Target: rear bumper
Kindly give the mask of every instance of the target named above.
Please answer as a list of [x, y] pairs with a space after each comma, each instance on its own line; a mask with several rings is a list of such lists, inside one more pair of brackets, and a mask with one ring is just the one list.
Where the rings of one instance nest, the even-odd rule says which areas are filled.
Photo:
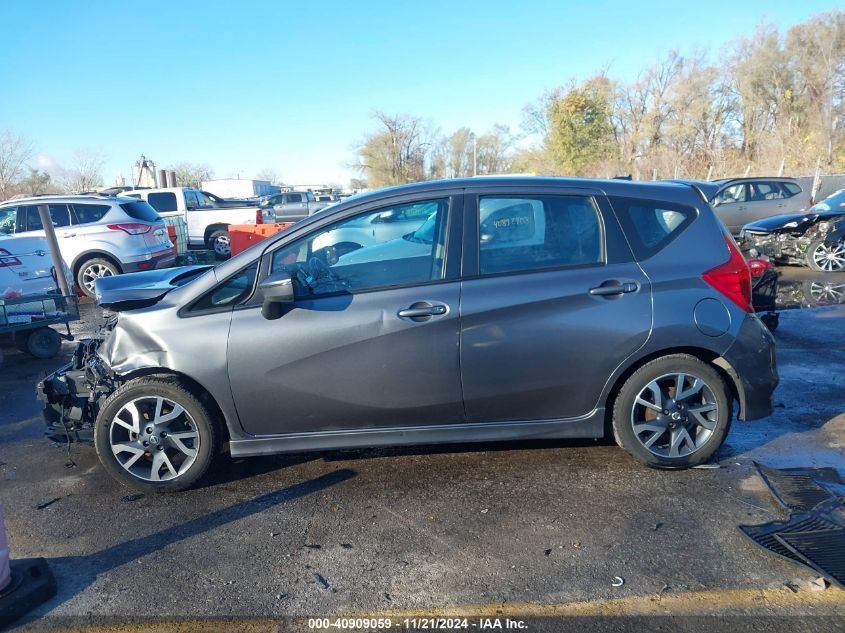
[[773, 393], [779, 382], [777, 369], [775, 341], [772, 335], [756, 315], [747, 315], [734, 342], [728, 350], [717, 362], [733, 379], [740, 405], [739, 420], [753, 420], [768, 417], [773, 411]]
[[122, 262], [122, 266], [123, 272], [135, 272], [143, 270], [147, 270], [167, 268], [171, 267], [175, 264], [176, 256], [172, 249], [167, 249], [153, 254], [150, 258], [133, 258], [133, 261]]

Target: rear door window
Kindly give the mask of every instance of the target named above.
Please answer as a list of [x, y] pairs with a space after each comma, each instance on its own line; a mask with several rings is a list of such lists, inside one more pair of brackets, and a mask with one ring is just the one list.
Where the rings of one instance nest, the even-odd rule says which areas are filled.
[[170, 212], [178, 210], [176, 195], [172, 192], [157, 192], [148, 194], [148, 203], [158, 212]]
[[301, 203], [303, 202], [303, 198], [301, 194], [287, 194], [287, 197], [286, 202], [289, 203]]
[[578, 196], [482, 196], [479, 201], [479, 272], [483, 275], [568, 266], [597, 265], [604, 262], [604, 243], [602, 225], [599, 214], [591, 198]]
[[161, 218], [153, 207], [149, 204], [145, 202], [129, 202], [120, 204], [121, 209], [130, 217], [134, 219], [149, 222], [156, 222], [161, 220]]
[[780, 199], [784, 197], [778, 183], [772, 182], [761, 182], [751, 182], [747, 184], [747, 201], [752, 202], [756, 202]]
[[627, 236], [632, 249], [638, 260], [646, 259], [661, 250], [687, 227], [697, 215], [697, 210], [691, 207], [663, 202], [619, 197], [610, 197], [611, 203]]
[[85, 204], [72, 204], [71, 207], [73, 211], [74, 220], [74, 224], [86, 224], [100, 221], [111, 208], [109, 205]]

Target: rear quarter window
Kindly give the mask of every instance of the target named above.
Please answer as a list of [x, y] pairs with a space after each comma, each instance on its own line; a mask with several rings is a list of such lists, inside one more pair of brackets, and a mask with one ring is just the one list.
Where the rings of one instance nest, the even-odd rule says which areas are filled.
[[149, 222], [156, 222], [161, 220], [161, 219], [157, 212], [150, 204], [140, 201], [142, 202], [131, 202], [119, 204], [120, 206], [127, 215], [134, 219]]
[[148, 194], [148, 203], [158, 212], [163, 212], [178, 211], [176, 195], [171, 192], [158, 192]]
[[76, 224], [83, 224], [92, 223], [100, 221], [111, 208], [109, 205], [83, 204], [72, 204], [75, 225]]
[[792, 183], [787, 182], [781, 184], [784, 191], [784, 197], [791, 197], [798, 194], [802, 191], [799, 185]]
[[636, 258], [642, 260], [652, 256], [661, 250], [685, 230], [697, 215], [697, 210], [692, 207], [659, 201], [619, 197], [611, 197], [610, 201], [617, 215]]

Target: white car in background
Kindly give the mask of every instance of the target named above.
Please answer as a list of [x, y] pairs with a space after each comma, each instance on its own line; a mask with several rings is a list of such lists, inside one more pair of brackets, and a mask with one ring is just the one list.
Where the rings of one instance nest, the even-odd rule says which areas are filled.
[[134, 198], [92, 195], [50, 196], [5, 201], [0, 204], [0, 233], [22, 237], [44, 237], [38, 205], [47, 205], [55, 230], [62, 256], [72, 271], [77, 286], [89, 297], [94, 297], [94, 282], [99, 278], [123, 273], [171, 267], [175, 262], [175, 255], [163, 220], [149, 204]]
[[[58, 285], [46, 238], [33, 236], [23, 237], [14, 237], [0, 234], [0, 299], [5, 297], [42, 295], [58, 292]], [[72, 287], [72, 274], [66, 264], [63, 271], [69, 287]]]

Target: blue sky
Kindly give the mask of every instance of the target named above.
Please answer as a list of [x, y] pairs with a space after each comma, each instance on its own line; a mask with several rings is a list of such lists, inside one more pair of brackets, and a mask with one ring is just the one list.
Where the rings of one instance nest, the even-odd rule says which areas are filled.
[[218, 177], [251, 177], [264, 168], [275, 168], [288, 183], [345, 182], [353, 175], [354, 146], [373, 125], [369, 117], [375, 109], [421, 115], [448, 133], [465, 124], [481, 132], [498, 122], [518, 129], [524, 104], [571, 78], [582, 79], [608, 65], [610, 75], [628, 80], [672, 47], [687, 53], [703, 47], [716, 57], [721, 47], [738, 36], [750, 35], [761, 19], [785, 29], [817, 13], [837, 8], [837, 2], [813, 0], [712, 0], [696, 4], [650, 0], [608, 2], [430, 0], [426, 2], [232, 1], [43, 1], [3, 2], [4, 35], [0, 40], [0, 128], [11, 128], [32, 138], [42, 163], [70, 164], [74, 149], [92, 148], [106, 155], [104, 175], [109, 185], [120, 172], [126, 175], [141, 152], [161, 166], [184, 160], [210, 164]]

